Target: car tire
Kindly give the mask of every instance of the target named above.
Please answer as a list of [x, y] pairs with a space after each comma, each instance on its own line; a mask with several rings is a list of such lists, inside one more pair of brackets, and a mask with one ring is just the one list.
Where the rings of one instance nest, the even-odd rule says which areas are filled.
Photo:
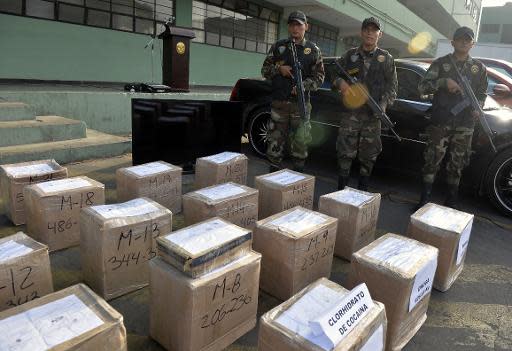
[[487, 194], [490, 200], [493, 204], [495, 206], [505, 214], [512, 217], [512, 148], [508, 148], [497, 155], [491, 163], [486, 175], [485, 181]]
[[256, 109], [250, 114], [250, 118], [248, 128], [248, 135], [250, 144], [252, 148], [255, 153], [262, 157], [266, 157], [266, 148], [270, 118], [270, 109], [261, 107]]

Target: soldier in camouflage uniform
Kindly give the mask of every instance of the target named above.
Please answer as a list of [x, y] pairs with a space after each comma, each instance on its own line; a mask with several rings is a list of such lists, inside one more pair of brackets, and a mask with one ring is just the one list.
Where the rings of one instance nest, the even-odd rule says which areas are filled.
[[[347, 111], [342, 112], [337, 142], [338, 168], [338, 190], [342, 189], [348, 184], [352, 162], [357, 156], [360, 164], [358, 188], [367, 191], [369, 179], [378, 155], [382, 152], [381, 133], [381, 121], [364, 102], [358, 106], [349, 106], [346, 102]], [[362, 24], [361, 34], [362, 42], [361, 46], [348, 50], [344, 56], [339, 59], [340, 65], [351, 75], [357, 78], [385, 112], [388, 105], [392, 104], [396, 97], [397, 83], [396, 70], [393, 57], [386, 51], [377, 47], [378, 40], [382, 35], [380, 23], [377, 18], [371, 17], [364, 20]], [[333, 89], [340, 91], [345, 102], [348, 94], [353, 94], [357, 90], [352, 90], [347, 82], [341, 77], [334, 77], [333, 84]]]
[[295, 170], [303, 171], [305, 161], [308, 155], [308, 145], [311, 141], [311, 126], [309, 120], [311, 109], [309, 98], [310, 92], [315, 90], [322, 85], [324, 78], [324, 67], [320, 50], [313, 42], [306, 40], [304, 36], [308, 26], [306, 15], [300, 11], [290, 13], [288, 20], [288, 29], [290, 36], [296, 41], [297, 55], [302, 67], [303, 82], [307, 111], [306, 120], [302, 120], [300, 116], [297, 101], [296, 87], [294, 85], [292, 66], [292, 58], [289, 39], [279, 40], [272, 46], [263, 64], [261, 72], [264, 77], [272, 81], [272, 93], [271, 118], [269, 129], [267, 148], [267, 156], [271, 164], [270, 170], [273, 171], [281, 168], [281, 163], [285, 155], [285, 151], [289, 150]]
[[457, 74], [452, 64], [454, 61], [460, 73], [468, 78], [472, 89], [481, 106], [484, 104], [488, 85], [486, 67], [479, 61], [470, 57], [469, 52], [474, 43], [474, 33], [469, 27], [459, 27], [454, 34], [452, 43], [455, 53], [436, 59], [430, 66], [425, 76], [419, 84], [419, 90], [422, 95], [433, 94], [431, 125], [425, 129], [429, 139], [424, 153], [423, 182], [423, 188], [418, 208], [430, 201], [433, 181], [448, 150], [448, 159], [446, 163], [446, 182], [449, 187], [448, 195], [445, 201], [445, 205], [455, 208], [457, 201], [459, 184], [462, 171], [469, 163], [471, 152], [472, 137], [478, 114], [469, 107], [456, 114], [451, 110], [465, 99], [461, 94], [462, 90], [457, 81]]

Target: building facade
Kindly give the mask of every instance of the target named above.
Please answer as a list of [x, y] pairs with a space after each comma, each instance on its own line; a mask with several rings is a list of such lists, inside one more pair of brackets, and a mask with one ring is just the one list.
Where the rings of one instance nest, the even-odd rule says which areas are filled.
[[489, 43], [493, 43], [512, 44], [512, 2], [508, 2], [502, 6], [486, 7], [482, 9], [481, 22], [479, 34], [479, 41]]
[[[383, 25], [384, 35], [380, 46], [391, 51], [396, 56], [433, 56], [437, 39], [449, 37], [458, 26], [465, 25], [477, 29], [482, 0], [299, 0], [49, 0], [0, 0], [0, 79], [19, 79], [65, 81], [141, 82], [161, 82], [162, 42], [154, 36], [163, 30], [163, 24], [170, 19], [178, 26], [193, 29], [196, 36], [191, 45], [190, 83], [197, 85], [233, 85], [238, 78], [258, 76], [264, 56], [273, 42], [287, 35], [286, 18], [291, 11], [301, 9], [309, 16], [311, 25], [307, 36], [321, 47], [324, 56], [340, 55], [346, 49], [359, 43], [360, 20], [370, 16], [378, 17]], [[411, 51], [411, 41], [419, 33], [428, 33], [429, 42]]]

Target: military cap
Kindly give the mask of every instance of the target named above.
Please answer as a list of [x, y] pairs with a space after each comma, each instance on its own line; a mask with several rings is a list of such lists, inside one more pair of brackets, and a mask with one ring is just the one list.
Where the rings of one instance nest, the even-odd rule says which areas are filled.
[[460, 27], [454, 32], [453, 39], [455, 40], [463, 37], [466, 36], [470, 37], [471, 40], [474, 40], [475, 35], [472, 29], [468, 27], [464, 26], [461, 27]]
[[291, 12], [288, 18], [288, 24], [292, 22], [298, 22], [301, 24], [306, 24], [307, 22], [307, 18], [304, 12], [300, 11], [295, 11]]
[[375, 25], [380, 31], [381, 27], [380, 22], [377, 18], [373, 17], [365, 18], [362, 24], [362, 28], [364, 28], [370, 25]]

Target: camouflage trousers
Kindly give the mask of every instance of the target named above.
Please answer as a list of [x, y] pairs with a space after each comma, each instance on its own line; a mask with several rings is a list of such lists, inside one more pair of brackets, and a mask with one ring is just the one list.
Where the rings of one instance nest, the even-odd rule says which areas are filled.
[[273, 101], [271, 107], [271, 120], [269, 126], [269, 130], [267, 144], [267, 156], [270, 162], [276, 165], [280, 164], [285, 156], [289, 153], [295, 166], [299, 167], [303, 167], [308, 154], [308, 146], [311, 141], [311, 125], [309, 119], [311, 109], [311, 105], [307, 103], [307, 121], [302, 120], [299, 113], [297, 103], [293, 101]]
[[448, 159], [446, 163], [446, 183], [458, 187], [463, 169], [469, 164], [474, 125], [459, 126], [449, 125], [435, 126], [437, 125], [431, 125], [425, 129], [428, 136], [428, 141], [424, 154], [423, 181], [426, 183], [433, 183], [436, 175], [445, 156], [448, 150]]
[[360, 164], [360, 176], [370, 176], [372, 172], [376, 159], [382, 150], [381, 133], [381, 121], [366, 110], [360, 110], [348, 113], [343, 113], [340, 122], [336, 147], [337, 151], [339, 175], [345, 177], [349, 177], [352, 161], [357, 157]]

